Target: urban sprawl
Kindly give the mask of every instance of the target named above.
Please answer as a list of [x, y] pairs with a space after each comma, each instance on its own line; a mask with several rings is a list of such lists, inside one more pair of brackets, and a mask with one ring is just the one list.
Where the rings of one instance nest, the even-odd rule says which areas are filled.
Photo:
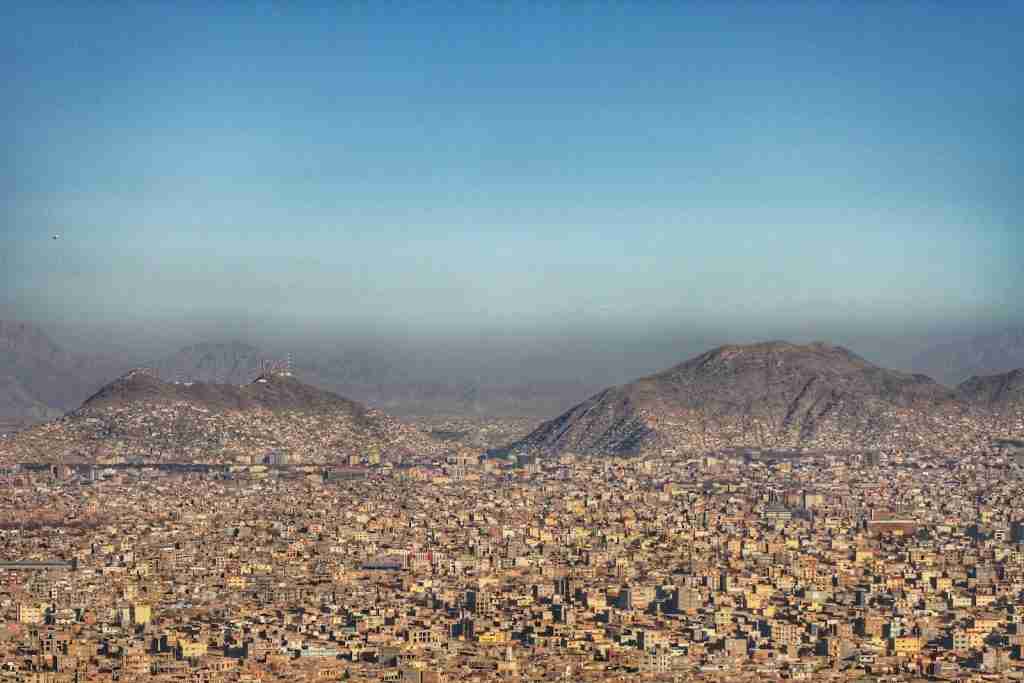
[[1021, 443], [995, 442], [969, 453], [823, 452], [733, 449], [707, 453], [606, 457], [488, 458], [468, 448], [394, 461], [352, 456], [345, 466], [296, 465], [275, 454], [264, 466], [8, 466], [0, 476], [0, 682], [46, 683], [111, 680], [220, 682], [321, 681], [483, 682], [487, 681], [1024, 680], [1024, 474]]

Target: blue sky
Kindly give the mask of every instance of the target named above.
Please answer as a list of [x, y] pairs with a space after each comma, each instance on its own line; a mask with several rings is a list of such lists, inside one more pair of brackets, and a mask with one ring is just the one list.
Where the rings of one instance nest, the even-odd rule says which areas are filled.
[[233, 312], [323, 325], [429, 334], [499, 328], [529, 334], [571, 323], [632, 329], [652, 326], [792, 329], [918, 325], [1021, 319], [1024, 153], [1024, 7], [1018, 3], [455, 3], [309, 3], [75, 3], [59, 8], [13, 7], [0, 29], [4, 105], [0, 110], [0, 305], [7, 314], [32, 320], [160, 320]]

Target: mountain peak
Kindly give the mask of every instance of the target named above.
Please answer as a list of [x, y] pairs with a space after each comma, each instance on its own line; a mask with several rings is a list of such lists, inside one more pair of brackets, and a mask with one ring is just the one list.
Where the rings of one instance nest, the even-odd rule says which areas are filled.
[[224, 342], [201, 342], [184, 347], [180, 352], [198, 352], [203, 353], [221, 351], [230, 351], [238, 353], [258, 353], [259, 350], [254, 346], [238, 340], [231, 340]]
[[184, 347], [172, 355], [156, 362], [155, 366], [164, 378], [185, 382], [200, 382], [243, 385], [252, 381], [260, 372], [265, 363], [265, 358], [257, 348], [241, 341], [234, 340], [226, 342], [203, 342]]
[[60, 419], [22, 432], [0, 444], [0, 461], [48, 461], [54, 458], [75, 461], [122, 462], [127, 458], [155, 462], [208, 462], [256, 464], [270, 451], [286, 452], [291, 463], [322, 463], [343, 462], [371, 451], [395, 455], [429, 451], [439, 445], [418, 430], [374, 409], [304, 383], [284, 372], [267, 372], [246, 385], [164, 381], [150, 368], [136, 368], [106, 385], [75, 411]]
[[731, 344], [719, 346], [658, 374], [653, 377], [725, 371], [736, 372], [752, 371], [757, 368], [805, 368], [810, 371], [837, 374], [859, 371], [870, 366], [868, 362], [845, 348], [818, 341], [808, 344], [798, 344], [781, 340], [747, 344]]
[[362, 405], [300, 381], [286, 372], [272, 371], [259, 374], [254, 381], [241, 385], [196, 381], [167, 381], [162, 379], [154, 369], [137, 367], [102, 388], [82, 405], [79, 411], [92, 411], [111, 407], [146, 404], [188, 403], [215, 412], [264, 409], [273, 411], [292, 410], [315, 412], [341, 411], [354, 415], [364, 415], [368, 409]]
[[804, 447], [834, 450], [894, 444], [908, 432], [904, 422], [926, 422], [933, 417], [960, 410], [961, 406], [951, 392], [926, 376], [902, 373], [877, 367], [847, 349], [822, 342], [800, 344], [784, 341], [769, 341], [752, 344], [719, 346], [662, 372], [602, 392], [537, 429], [515, 447], [553, 452], [567, 450], [585, 453], [626, 453], [653, 446], [696, 451], [739, 446], [786, 448]]

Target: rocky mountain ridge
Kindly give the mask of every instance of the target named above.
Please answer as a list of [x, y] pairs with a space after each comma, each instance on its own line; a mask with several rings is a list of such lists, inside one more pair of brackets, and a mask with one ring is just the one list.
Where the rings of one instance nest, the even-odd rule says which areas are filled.
[[130, 461], [260, 464], [271, 454], [282, 454], [289, 463], [326, 464], [347, 462], [350, 456], [380, 455], [385, 461], [413, 453], [424, 454], [442, 449], [440, 443], [413, 427], [363, 405], [309, 385], [283, 373], [268, 373], [245, 385], [165, 382], [149, 371], [135, 369], [101, 389], [76, 410], [59, 419], [23, 431], [0, 441], [0, 462], [87, 462], [110, 463]]
[[193, 382], [242, 385], [253, 381], [261, 372], [264, 357], [261, 351], [255, 347], [239, 341], [233, 341], [224, 343], [215, 343], [205, 342], [185, 347], [173, 354], [156, 362], [154, 366], [164, 379]]
[[1024, 327], [1012, 327], [991, 333], [976, 335], [970, 338], [948, 341], [922, 351], [912, 361], [912, 366], [950, 385], [956, 385], [972, 377], [1000, 374], [1024, 367]]
[[974, 376], [960, 384], [956, 390], [956, 394], [963, 400], [976, 404], [998, 409], [1011, 409], [1024, 404], [1024, 369], [1016, 369], [1009, 372], [983, 376]]
[[823, 343], [800, 345], [779, 341], [748, 345], [721, 346], [659, 373], [619, 386], [608, 388], [545, 424], [509, 448], [515, 452], [546, 454], [570, 451], [585, 454], [622, 454], [654, 449], [697, 452], [729, 447], [798, 448], [830, 450], [944, 448], [963, 449], [992, 436], [1011, 436], [1024, 428], [1024, 405], [1007, 405], [1007, 411], [994, 411], [965, 388], [954, 392], [924, 375], [903, 373], [876, 366], [844, 348]]
[[81, 401], [102, 385], [106, 378], [123, 370], [116, 359], [104, 358], [70, 353], [57, 344], [38, 326], [25, 322], [0, 320], [0, 424], [13, 428], [56, 417], [78, 406]]

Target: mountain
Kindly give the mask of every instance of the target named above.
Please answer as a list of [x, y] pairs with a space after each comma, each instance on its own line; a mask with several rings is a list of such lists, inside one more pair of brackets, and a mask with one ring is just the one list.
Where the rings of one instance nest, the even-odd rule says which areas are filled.
[[453, 415], [529, 416], [538, 419], [566, 409], [597, 389], [599, 385], [557, 380], [525, 381], [511, 373], [496, 373], [490, 376], [475, 376], [457, 363], [434, 363], [432, 359], [404, 351], [350, 349], [320, 357], [301, 354], [296, 360], [295, 375], [303, 380], [398, 415], [415, 417]]
[[[441, 358], [404, 349], [341, 347], [330, 349], [298, 349], [293, 374], [304, 382], [401, 416], [525, 416], [537, 419], [563, 411], [599, 388], [600, 384], [552, 379], [525, 381], [510, 371], [489, 376], [459, 367], [459, 359]], [[265, 369], [264, 360], [283, 360], [283, 352], [267, 352], [240, 341], [197, 343], [167, 355], [131, 348], [109, 357], [82, 354], [75, 348], [83, 344], [72, 342], [70, 352], [52, 340], [44, 331], [33, 324], [0, 321], [0, 434], [56, 417], [72, 410], [108, 382], [140, 364], [153, 368], [167, 381], [244, 385], [250, 383]], [[84, 343], [96, 347], [96, 338]]]
[[169, 380], [178, 379], [191, 382], [234, 384], [246, 384], [254, 380], [261, 372], [261, 363], [264, 358], [258, 348], [236, 341], [226, 343], [202, 343], [186, 347], [155, 364], [161, 376]]
[[29, 389], [25, 387], [17, 377], [8, 375], [0, 377], [0, 432], [12, 431], [32, 423], [58, 417], [61, 413], [38, 400]]
[[354, 419], [363, 419], [369, 411], [365, 406], [301, 382], [286, 374], [271, 373], [257, 377], [253, 382], [243, 385], [196, 382], [167, 382], [145, 370], [135, 370], [107, 385], [87, 400], [73, 415], [85, 415], [142, 404], [151, 407], [184, 403], [213, 412], [260, 410], [277, 411], [299, 411], [309, 413], [343, 414]]
[[65, 350], [48, 337], [39, 327], [29, 323], [13, 321], [0, 321], [0, 424], [19, 426], [55, 417], [77, 406], [114, 373], [123, 372], [117, 360], [74, 354]]
[[515, 452], [551, 453], [568, 451], [586, 454], [635, 453], [649, 449], [705, 451], [729, 447], [803, 448], [837, 450], [963, 447], [967, 441], [1010, 430], [1009, 426], [927, 377], [879, 368], [844, 348], [821, 343], [799, 345], [778, 341], [742, 346], [722, 346], [662, 372], [619, 386], [608, 388], [540, 427], [510, 448]]
[[957, 395], [964, 400], [974, 403], [997, 408], [1011, 408], [1024, 406], [1024, 369], [1016, 369], [1006, 373], [984, 376], [974, 376], [957, 386]]
[[1009, 328], [996, 333], [976, 336], [968, 339], [949, 342], [928, 349], [913, 358], [912, 367], [953, 385], [973, 376], [993, 375], [1024, 367], [1024, 328]]
[[[537, 418], [564, 410], [598, 387], [566, 382], [513, 383], [497, 381], [478, 381], [449, 375], [420, 358], [399, 352], [392, 359], [385, 350], [340, 349], [332, 353], [300, 353], [292, 370], [295, 377], [307, 383], [381, 409], [391, 414], [406, 416], [468, 415], [531, 416]], [[192, 345], [151, 364], [165, 380], [240, 385], [250, 383], [264, 370], [264, 359], [280, 359], [280, 355], [268, 354], [250, 345], [234, 341], [226, 343], [204, 343]]]
[[18, 433], [0, 442], [0, 461], [16, 462], [51, 461], [114, 463], [133, 459], [151, 462], [260, 463], [271, 451], [286, 455], [291, 463], [329, 463], [345, 461], [350, 456], [378, 452], [385, 458], [436, 450], [439, 443], [416, 429], [378, 411], [307, 384], [283, 373], [266, 373], [247, 385], [163, 382], [150, 371], [135, 370], [100, 389], [78, 409], [61, 418]]
[[483, 384], [470, 381], [386, 383], [375, 384], [336, 382], [330, 378], [313, 379], [305, 368], [298, 368], [295, 375], [399, 416], [415, 417], [448, 416], [476, 416], [527, 417], [538, 419], [564, 410], [598, 388], [592, 385], [564, 382], [536, 382], [525, 384]]

